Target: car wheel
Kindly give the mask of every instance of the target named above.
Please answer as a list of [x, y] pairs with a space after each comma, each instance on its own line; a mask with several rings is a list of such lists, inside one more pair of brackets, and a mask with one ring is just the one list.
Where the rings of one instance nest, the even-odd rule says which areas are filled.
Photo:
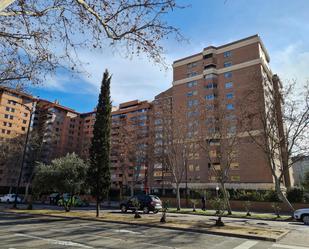
[[155, 214], [157, 214], [159, 211], [160, 210], [156, 209], [152, 212]]
[[143, 213], [146, 214], [150, 213], [149, 212], [149, 209], [146, 205], [143, 209]]
[[122, 205], [121, 207], [121, 211], [122, 213], [126, 213], [127, 211], [127, 209], [125, 205]]
[[303, 219], [302, 219], [305, 225], [309, 225], [309, 215], [307, 215], [303, 216]]

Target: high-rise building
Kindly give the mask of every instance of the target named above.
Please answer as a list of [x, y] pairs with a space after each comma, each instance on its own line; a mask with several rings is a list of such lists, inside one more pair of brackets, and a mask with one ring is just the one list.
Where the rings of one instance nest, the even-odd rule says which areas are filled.
[[[267, 189], [274, 187], [274, 181], [265, 154], [252, 140], [241, 124], [245, 100], [253, 92], [256, 98], [254, 103], [245, 106], [247, 114], [256, 111], [266, 112], [270, 103], [275, 103], [275, 121], [279, 123], [277, 133], [281, 137], [285, 136], [282, 122], [280, 89], [281, 83], [278, 77], [271, 72], [269, 65], [269, 56], [258, 34], [250, 37], [217, 47], [213, 46], [206, 47], [199, 53], [177, 60], [173, 64], [173, 84], [169, 89], [157, 95], [153, 102], [135, 100], [121, 104], [112, 110], [111, 173], [112, 188], [121, 190], [120, 193], [127, 193], [135, 189], [149, 191], [172, 190], [175, 183], [171, 169], [163, 155], [168, 144], [186, 141], [189, 146], [183, 148], [182, 153], [188, 153], [183, 165], [185, 172], [181, 179], [180, 188], [200, 189], [213, 188], [218, 185], [218, 176], [214, 175], [213, 169], [222, 169], [222, 159], [229, 149], [224, 148], [224, 137], [237, 137], [237, 142], [229, 153], [230, 166], [226, 188]], [[37, 130], [41, 137], [42, 143], [41, 159], [46, 162], [74, 151], [84, 159], [88, 159], [96, 112], [79, 113], [58, 103], [39, 99], [33, 100], [31, 96], [13, 90], [1, 89], [0, 138], [10, 138], [24, 134], [29, 120], [29, 111], [21, 105], [15, 104], [19, 102], [31, 106], [31, 102], [35, 102], [32, 130]], [[279, 156], [275, 159], [279, 170], [286, 152], [283, 146], [273, 153]], [[259, 123], [253, 121], [250, 134], [259, 135], [262, 129]], [[201, 138], [208, 142], [209, 150], [202, 150], [200, 144]], [[286, 172], [284, 185], [291, 185], [289, 170]], [[0, 167], [0, 178], [3, 179], [2, 171]]]
[[111, 164], [111, 174], [112, 188], [116, 188], [121, 190], [121, 194], [128, 193], [130, 189], [131, 194], [133, 190], [148, 191], [148, 169], [150, 157], [150, 142], [149, 144], [150, 134], [149, 125], [151, 114], [151, 104], [147, 101], [141, 101], [136, 100], [120, 104], [118, 109], [112, 112]]
[[[32, 108], [33, 98], [31, 95], [7, 88], [3, 87], [0, 87], [0, 141], [2, 150], [0, 156], [0, 188], [6, 186], [11, 188], [16, 186], [19, 173], [20, 165], [16, 165], [16, 162], [20, 164], [20, 160], [15, 160], [19, 153], [23, 148], [23, 144], [25, 140], [25, 136], [30, 122], [30, 111]], [[10, 151], [12, 159], [7, 157], [8, 152]]]
[[[276, 100], [275, 94], [278, 90], [278, 78], [273, 76], [268, 63], [270, 59], [266, 49], [258, 34], [250, 37], [217, 47], [211, 46], [204, 48], [202, 52], [177, 60], [173, 64], [173, 86], [168, 91], [168, 97], [165, 92], [157, 96], [154, 102], [154, 111], [160, 100], [169, 99], [173, 108], [172, 115], [183, 114], [183, 122], [187, 122], [188, 128], [186, 132], [194, 144], [194, 138], [203, 136], [203, 131], [212, 129], [213, 136], [210, 142], [214, 143], [212, 154], [216, 154], [221, 150], [219, 141], [214, 141], [220, 131], [218, 120], [222, 119], [228, 132], [239, 134], [239, 139], [234, 154], [236, 155], [231, 165], [227, 183], [228, 188], [266, 189], [273, 188], [274, 182], [265, 154], [249, 137], [240, 126], [236, 127], [236, 123], [231, 121], [241, 119], [244, 100], [250, 92], [259, 93], [259, 98], [252, 105], [264, 112], [268, 102]], [[217, 164], [214, 166], [220, 168], [220, 164], [210, 159], [208, 154], [200, 150], [194, 158], [190, 158], [185, 172], [186, 176], [181, 187], [185, 187], [184, 181], [191, 188], [215, 187], [218, 183], [216, 178], [213, 174], [211, 164]], [[154, 163], [153, 178], [157, 184], [161, 181], [161, 186], [165, 183], [164, 172], [160, 172], [160, 164]], [[251, 128], [253, 132], [260, 132], [262, 128], [255, 122]], [[214, 119], [217, 124], [209, 128], [206, 123]], [[289, 183], [289, 175], [287, 174], [285, 183]], [[278, 115], [278, 122], [283, 122]], [[167, 172], [167, 180], [171, 174]], [[277, 162], [279, 167], [281, 158]], [[156, 121], [159, 126], [160, 119]], [[248, 106], [247, 111], [252, 111]], [[277, 106], [280, 110], [280, 102]], [[211, 136], [210, 132], [205, 136]], [[279, 156], [281, 151], [276, 152]]]

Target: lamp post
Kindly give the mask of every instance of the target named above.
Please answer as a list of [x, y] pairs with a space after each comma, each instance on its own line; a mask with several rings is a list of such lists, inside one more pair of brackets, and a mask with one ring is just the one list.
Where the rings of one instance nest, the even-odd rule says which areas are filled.
[[20, 184], [22, 176], [24, 166], [24, 162], [26, 153], [29, 136], [29, 133], [31, 125], [32, 117], [34, 109], [34, 102], [32, 102], [32, 107], [31, 109], [26, 105], [13, 100], [9, 100], [26, 108], [30, 113], [29, 123], [27, 128], [26, 137], [24, 145], [22, 158], [20, 170], [18, 180], [15, 196], [13, 208], [17, 208], [17, 200]]
[[216, 193], [218, 199], [219, 197], [218, 193], [219, 189], [219, 186], [216, 186]]

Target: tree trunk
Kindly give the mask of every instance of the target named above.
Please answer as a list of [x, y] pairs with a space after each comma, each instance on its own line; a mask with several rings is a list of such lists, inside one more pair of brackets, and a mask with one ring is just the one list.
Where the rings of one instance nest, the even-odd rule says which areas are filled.
[[96, 199], [96, 217], [99, 217], [100, 211], [100, 204], [98, 196]]
[[177, 205], [177, 210], [179, 211], [181, 207], [180, 202], [180, 193], [179, 184], [176, 184], [176, 191]]
[[25, 202], [27, 202], [29, 191], [30, 186], [30, 182], [27, 182], [25, 190], [24, 201]]
[[283, 194], [281, 189], [279, 180], [275, 177], [275, 189], [279, 199], [287, 206], [288, 206], [292, 214], [295, 210], [289, 201], [284, 194]]
[[130, 186], [130, 191], [132, 197], [134, 194], [133, 182]]
[[231, 207], [230, 204], [228, 195], [227, 191], [225, 187], [225, 184], [221, 182], [220, 185], [221, 183], [221, 187], [223, 195], [224, 200], [226, 205], [226, 209], [227, 209], [229, 215], [233, 214], [232, 213]]

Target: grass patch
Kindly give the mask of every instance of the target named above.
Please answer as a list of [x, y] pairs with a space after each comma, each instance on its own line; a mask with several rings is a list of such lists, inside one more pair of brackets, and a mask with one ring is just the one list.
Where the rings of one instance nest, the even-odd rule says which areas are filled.
[[[231, 215], [224, 214], [223, 217], [239, 218], [256, 219], [266, 220], [281, 221], [289, 220], [291, 217], [292, 216], [284, 215], [283, 215], [278, 218], [277, 215], [273, 214], [265, 213], [251, 213], [251, 216], [247, 216], [246, 213], [247, 212], [243, 212], [233, 211], [233, 214]], [[171, 208], [167, 211], [170, 213], [187, 214], [199, 215], [208, 216], [215, 216], [215, 211], [213, 210], [205, 210], [207, 211], [200, 210], [196, 210], [194, 213], [192, 209], [182, 209], [179, 211], [178, 212], [176, 208]]]

